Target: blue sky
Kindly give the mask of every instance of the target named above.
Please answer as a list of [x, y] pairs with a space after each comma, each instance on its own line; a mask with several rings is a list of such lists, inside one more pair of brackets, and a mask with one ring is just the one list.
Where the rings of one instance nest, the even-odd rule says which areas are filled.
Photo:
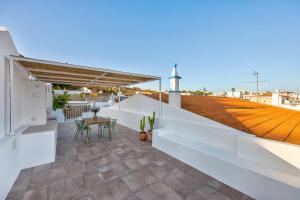
[[[256, 80], [246, 73], [256, 70], [261, 73], [262, 79], [270, 82], [261, 84], [261, 90], [287, 89], [300, 92], [300, 1], [257, 1], [253, 0], [245, 1], [198, 1], [152, 0], [88, 1], [54, 1], [18, 1], [0, 0], [0, 26], [8, 27], [20, 53], [26, 56], [31, 57], [113, 69], [162, 76], [164, 89], [168, 88], [168, 77], [175, 61], [178, 65], [179, 74], [183, 77], [181, 84], [181, 89], [198, 89], [204, 86], [208, 89], [214, 91], [230, 90], [231, 88], [255, 90], [255, 85], [247, 82]], [[157, 89], [157, 83], [153, 83], [142, 86]]]

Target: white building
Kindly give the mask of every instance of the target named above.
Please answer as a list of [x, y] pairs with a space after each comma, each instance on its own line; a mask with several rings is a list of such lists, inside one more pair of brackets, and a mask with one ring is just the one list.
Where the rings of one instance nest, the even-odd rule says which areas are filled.
[[280, 90], [276, 90], [273, 94], [272, 92], [272, 105], [275, 106], [276, 106], [289, 109], [296, 110], [300, 111], [300, 104], [298, 96], [298, 94], [291, 92], [281, 92]]

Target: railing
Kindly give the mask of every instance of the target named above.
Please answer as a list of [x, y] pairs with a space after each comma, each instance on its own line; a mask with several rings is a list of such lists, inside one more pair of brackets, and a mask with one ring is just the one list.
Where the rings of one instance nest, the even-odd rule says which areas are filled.
[[90, 106], [69, 106], [71, 107], [64, 108], [63, 112], [64, 114], [64, 121], [72, 121], [77, 118], [81, 116], [83, 112], [90, 112]]

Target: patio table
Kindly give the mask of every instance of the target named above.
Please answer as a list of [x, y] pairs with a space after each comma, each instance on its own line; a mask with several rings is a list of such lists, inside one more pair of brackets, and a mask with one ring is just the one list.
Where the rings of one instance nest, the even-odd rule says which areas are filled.
[[[97, 124], [98, 126], [98, 135], [99, 133], [99, 125], [108, 125], [109, 135], [109, 139], [111, 142], [111, 133], [112, 135], [110, 125], [111, 120], [106, 118], [100, 117], [93, 117], [91, 118], [84, 118], [82, 119], [86, 125], [87, 123], [88, 127], [89, 125], [93, 125]], [[87, 135], [86, 142], [89, 143], [89, 132], [87, 129]]]

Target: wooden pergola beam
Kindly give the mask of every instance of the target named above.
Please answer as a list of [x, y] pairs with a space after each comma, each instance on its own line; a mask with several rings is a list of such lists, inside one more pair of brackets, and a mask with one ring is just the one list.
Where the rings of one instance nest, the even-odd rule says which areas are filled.
[[[80, 73], [80, 74], [72, 72], [68, 72], [52, 70], [41, 69], [31, 68], [25, 68], [29, 71], [32, 72], [33, 75], [38, 76], [38, 74], [33, 73], [36, 72], [42, 72], [51, 74], [55, 75], [59, 74], [63, 75], [78, 76], [87, 77], [97, 79], [108, 79], [112, 80], [113, 79], [117, 79], [121, 81], [126, 81], [131, 83], [129, 84], [134, 84], [139, 82], [143, 80], [133, 79], [114, 77], [102, 76], [102, 77], [98, 75], [90, 74], [86, 74]], [[148, 80], [144, 80], [142, 81], [146, 81]]]
[[118, 84], [116, 84], [102, 83], [104, 84], [98, 83], [99, 84], [81, 81], [72, 81], [64, 80], [48, 79], [38, 79], [41, 81], [51, 83], [58, 83], [62, 84], [79, 85], [87, 86], [104, 87], [118, 87], [122, 85]]
[[[92, 83], [113, 83], [110, 81], [102, 80], [98, 80], [97, 78], [93, 80], [86, 78], [81, 78], [65, 77], [61, 76], [47, 75], [36, 75], [34, 76], [38, 79], [50, 79], [55, 80], [53, 79], [69, 80], [84, 81]], [[127, 82], [119, 81], [114, 81], [114, 83], [125, 84], [127, 84]]]

